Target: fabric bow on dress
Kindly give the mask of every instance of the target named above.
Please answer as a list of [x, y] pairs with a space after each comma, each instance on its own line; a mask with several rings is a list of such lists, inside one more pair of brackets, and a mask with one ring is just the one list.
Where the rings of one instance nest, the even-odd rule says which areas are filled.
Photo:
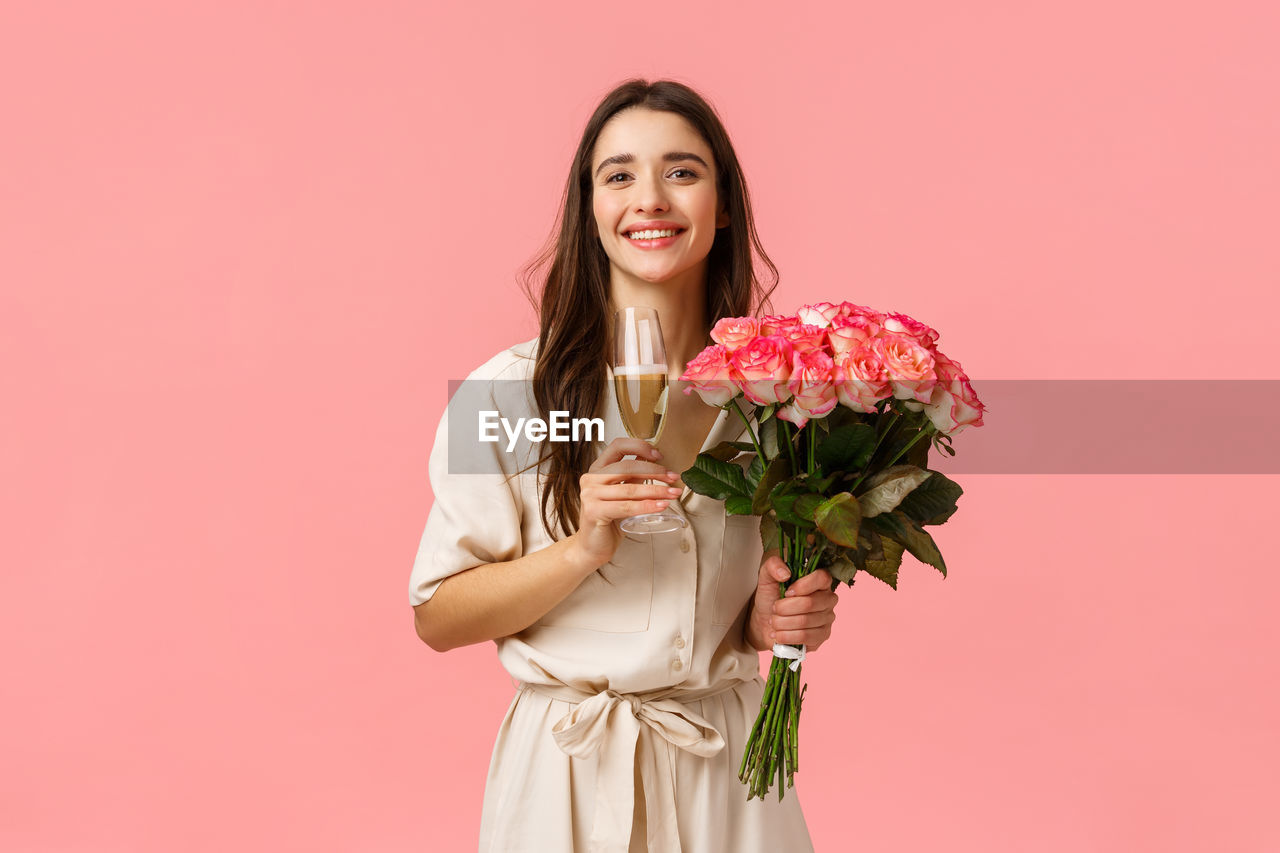
[[[635, 804], [634, 771], [638, 764], [645, 799], [647, 819], [646, 835], [649, 848], [679, 853], [681, 847], [676, 817], [674, 770], [668, 750], [643, 746], [648, 738], [641, 738], [641, 723], [670, 744], [702, 757], [711, 757], [726, 747], [723, 736], [712, 724], [670, 695], [649, 697], [607, 690], [593, 695], [580, 694], [574, 706], [552, 729], [554, 740], [565, 753], [576, 758], [599, 757], [595, 800], [595, 814], [590, 838], [591, 850], [606, 853], [628, 853]], [[686, 691], [681, 699], [702, 698], [734, 687], [732, 683], [711, 691]], [[526, 686], [565, 699], [564, 690], [531, 684]]]

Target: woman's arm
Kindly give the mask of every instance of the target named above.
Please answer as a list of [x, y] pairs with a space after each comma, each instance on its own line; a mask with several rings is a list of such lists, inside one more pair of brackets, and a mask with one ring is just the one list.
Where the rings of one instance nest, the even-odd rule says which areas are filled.
[[444, 580], [431, 598], [415, 607], [415, 628], [420, 639], [439, 652], [516, 633], [534, 623], [575, 590], [585, 578], [598, 568], [580, 546], [576, 533], [543, 549], [512, 561], [483, 564], [451, 576]]
[[[514, 634], [530, 626], [573, 592], [587, 576], [613, 558], [622, 536], [614, 522], [624, 517], [661, 510], [683, 490], [677, 474], [656, 463], [662, 453], [643, 440], [621, 436], [610, 443], [580, 480], [581, 507], [579, 531], [545, 548], [510, 561], [486, 563], [453, 574], [443, 580], [430, 598], [415, 607], [415, 628], [420, 639], [438, 652]], [[629, 453], [643, 458], [623, 461]], [[652, 483], [639, 482], [646, 477], [659, 481]]]

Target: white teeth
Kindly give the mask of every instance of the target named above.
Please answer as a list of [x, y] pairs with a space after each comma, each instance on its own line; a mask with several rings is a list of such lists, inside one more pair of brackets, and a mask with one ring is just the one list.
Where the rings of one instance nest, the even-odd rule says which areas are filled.
[[632, 232], [628, 234], [629, 239], [638, 240], [653, 239], [663, 237], [673, 236], [677, 233], [677, 229], [665, 229], [663, 230], [651, 230]]

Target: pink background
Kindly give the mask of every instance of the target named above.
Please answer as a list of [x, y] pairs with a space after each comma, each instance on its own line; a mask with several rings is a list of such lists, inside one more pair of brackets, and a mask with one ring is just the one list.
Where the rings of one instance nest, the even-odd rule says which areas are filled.
[[[579, 130], [602, 93], [629, 75], [673, 76], [703, 91], [721, 111], [748, 175], [764, 244], [784, 274], [775, 305], [842, 298], [924, 319], [976, 380], [1024, 378], [1276, 378], [1273, 333], [1280, 256], [1276, 236], [1280, 13], [1268, 2], [718, 4], [711, 6], [564, 5], [130, 2], [9, 5], [0, 28], [0, 357], [0, 481], [4, 489], [0, 645], [4, 652], [0, 849], [31, 851], [389, 851], [474, 849], [489, 751], [513, 689], [488, 643], [438, 656], [415, 638], [406, 581], [430, 503], [425, 464], [448, 382], [537, 328], [514, 277], [549, 232]], [[833, 639], [808, 661], [799, 792], [819, 851], [1273, 850], [1280, 848], [1276, 671], [1274, 479], [1260, 476], [967, 476], [959, 514], [938, 533], [951, 577], [908, 559], [897, 594], [867, 578], [843, 593]], [[1087, 400], [1066, 400], [1063, 417], [1088, 417]]]

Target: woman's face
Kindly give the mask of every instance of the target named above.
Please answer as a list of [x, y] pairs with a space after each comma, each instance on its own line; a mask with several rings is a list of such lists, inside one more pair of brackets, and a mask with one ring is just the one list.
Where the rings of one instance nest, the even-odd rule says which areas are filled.
[[[728, 214], [718, 207], [716, 164], [709, 145], [682, 116], [674, 113], [631, 107], [618, 113], [605, 124], [592, 152], [592, 207], [599, 237], [610, 262], [612, 280], [631, 279], [633, 284], [664, 282], [686, 273], [704, 282], [704, 266], [718, 228], [728, 225]], [[648, 239], [635, 239], [628, 234], [643, 231], [677, 231], [673, 236], [648, 234]]]

